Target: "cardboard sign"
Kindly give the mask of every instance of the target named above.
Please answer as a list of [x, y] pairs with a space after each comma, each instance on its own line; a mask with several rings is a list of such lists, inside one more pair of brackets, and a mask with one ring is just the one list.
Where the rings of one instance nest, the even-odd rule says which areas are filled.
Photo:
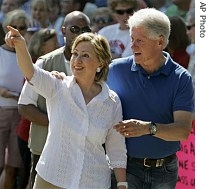
[[186, 141], [182, 141], [181, 144], [181, 149], [177, 154], [179, 161], [179, 162], [178, 181], [176, 187], [176, 189], [194, 189], [195, 187], [195, 132], [194, 121], [191, 133]]

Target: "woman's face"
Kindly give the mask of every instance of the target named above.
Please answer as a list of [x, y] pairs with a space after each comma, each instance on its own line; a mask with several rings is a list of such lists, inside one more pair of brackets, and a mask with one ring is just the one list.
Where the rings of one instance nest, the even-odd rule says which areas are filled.
[[22, 36], [24, 36], [27, 31], [27, 27], [26, 23], [24, 19], [18, 19], [13, 21], [12, 21], [10, 25], [11, 26], [19, 31]]
[[73, 51], [72, 54], [71, 58], [70, 63], [71, 70], [76, 79], [81, 79], [87, 81], [94, 81], [95, 76], [97, 67], [99, 67], [100, 66], [98, 58], [95, 52], [93, 47], [89, 41], [83, 41], [85, 42], [80, 42]]
[[1, 7], [1, 11], [5, 14], [9, 12], [18, 8], [18, 4], [17, 0], [3, 0], [2, 3]]
[[32, 8], [31, 12], [32, 16], [32, 19], [36, 20], [37, 21], [38, 21], [41, 26], [42, 27], [46, 27], [46, 25], [45, 25], [47, 22], [49, 13], [47, 9], [44, 4], [40, 3], [35, 4]]
[[51, 52], [59, 47], [58, 44], [57, 37], [55, 34], [55, 36], [51, 38], [45, 42], [43, 44], [41, 48], [42, 48], [41, 51], [42, 54], [40, 56], [48, 53]]
[[131, 16], [134, 12], [134, 7], [133, 7], [130, 5], [124, 5], [118, 4], [115, 8], [114, 13], [113, 15], [115, 19], [120, 25], [120, 29], [124, 29], [122, 30], [128, 29], [127, 22], [127, 21], [130, 15]]

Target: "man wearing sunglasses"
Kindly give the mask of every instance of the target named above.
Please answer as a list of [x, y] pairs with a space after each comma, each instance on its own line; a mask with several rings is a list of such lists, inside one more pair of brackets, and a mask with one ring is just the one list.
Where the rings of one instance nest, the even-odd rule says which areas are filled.
[[[18, 103], [19, 113], [32, 122], [30, 129], [29, 142], [29, 146], [31, 151], [32, 157], [31, 175], [30, 176], [31, 181], [31, 185], [33, 188], [34, 181], [36, 174], [35, 168], [45, 143], [48, 131], [48, 119], [46, 107], [46, 103], [44, 98], [33, 91], [27, 81], [24, 86]], [[65, 38], [66, 42], [64, 46], [41, 57], [37, 60], [36, 64], [42, 68], [48, 71], [57, 70], [55, 71], [63, 72], [67, 75], [71, 75], [69, 67], [69, 61], [71, 57], [71, 46], [74, 39], [80, 34], [86, 32], [91, 32], [90, 25], [90, 21], [87, 15], [79, 11], [74, 11], [68, 14], [67, 14], [64, 20], [62, 28], [62, 32]]]
[[106, 37], [109, 42], [112, 54], [112, 59], [129, 56], [133, 54], [130, 46], [131, 42], [130, 34], [129, 33], [129, 29], [127, 25], [127, 21], [130, 15], [131, 16], [134, 12], [134, 11], [139, 9], [139, 4], [138, 0], [109, 0], [108, 2], [108, 6], [112, 13], [117, 23], [112, 25], [106, 26], [100, 30], [99, 31], [98, 33]]

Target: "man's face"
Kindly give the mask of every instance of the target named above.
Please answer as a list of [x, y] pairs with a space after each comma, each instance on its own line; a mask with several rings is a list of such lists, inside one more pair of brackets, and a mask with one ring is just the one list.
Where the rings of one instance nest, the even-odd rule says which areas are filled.
[[115, 8], [113, 15], [114, 16], [116, 21], [120, 24], [120, 28], [123, 29], [128, 29], [127, 22], [127, 21], [130, 15], [131, 16], [134, 12], [134, 7], [130, 6], [132, 5], [122, 4], [124, 5], [118, 4]]
[[63, 29], [64, 36], [66, 37], [66, 44], [67, 46], [71, 46], [74, 39], [80, 34], [86, 32], [91, 32], [90, 26], [87, 20], [83, 18], [77, 18], [76, 16], [74, 17], [66, 23], [65, 27]]
[[150, 39], [148, 35], [148, 33], [144, 28], [140, 27], [138, 28], [134, 28], [131, 30], [131, 34], [132, 44], [131, 46], [134, 54], [135, 62], [143, 66], [144, 65], [149, 65], [152, 61], [152, 60], [156, 58], [155, 56], [160, 54], [159, 53], [162, 51], [163, 45], [163, 40], [160, 36], [158, 39]]

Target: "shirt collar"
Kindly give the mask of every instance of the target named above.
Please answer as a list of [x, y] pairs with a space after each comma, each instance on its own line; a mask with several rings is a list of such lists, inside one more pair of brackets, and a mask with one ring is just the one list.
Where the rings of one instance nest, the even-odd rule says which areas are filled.
[[[95, 99], [97, 100], [104, 101], [109, 98], [112, 98], [110, 99], [114, 100], [114, 98], [116, 95], [110, 91], [110, 90], [107, 84], [105, 83], [107, 82], [100, 82], [102, 83], [98, 83], [101, 85], [102, 89], [102, 90], [99, 94]], [[69, 87], [75, 87], [73, 86], [77, 84], [75, 79], [74, 76], [70, 76], [69, 85], [68, 83]]]
[[[151, 75], [159, 75], [160, 74], [169, 75], [171, 71], [172, 67], [172, 63], [173, 59], [172, 61], [171, 57], [168, 52], [163, 51], [163, 55], [167, 58], [166, 59], [162, 67], [158, 70], [152, 74]], [[139, 71], [143, 74], [146, 75], [150, 75], [150, 74], [147, 73], [140, 65], [135, 63], [133, 58], [133, 62], [131, 67], [131, 71]]]

